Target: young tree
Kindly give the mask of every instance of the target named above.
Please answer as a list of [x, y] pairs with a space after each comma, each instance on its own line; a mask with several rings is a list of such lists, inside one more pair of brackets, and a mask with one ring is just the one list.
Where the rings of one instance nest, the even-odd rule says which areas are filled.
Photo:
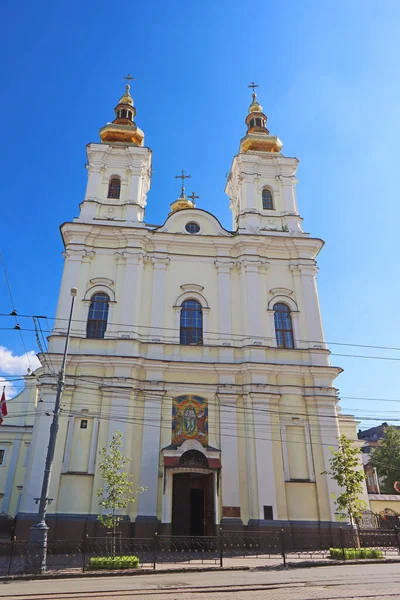
[[394, 487], [394, 483], [400, 480], [400, 430], [392, 426], [385, 428], [385, 434], [378, 447], [374, 448], [371, 453], [370, 463], [376, 470], [379, 478], [382, 478], [381, 489], [382, 493], [393, 494], [398, 493]]
[[348, 516], [351, 524], [354, 525], [366, 507], [366, 503], [359, 498], [363, 491], [363, 485], [366, 475], [360, 467], [359, 455], [361, 450], [353, 445], [350, 439], [343, 435], [338, 438], [338, 450], [332, 449], [332, 457], [329, 461], [330, 465], [330, 470], [323, 473], [330, 475], [337, 483], [342, 491], [338, 496], [335, 496], [335, 504], [343, 516]]
[[108, 529], [112, 529], [113, 535], [112, 534], [113, 543], [112, 545], [113, 555], [115, 555], [115, 547], [116, 527], [123, 517], [119, 514], [119, 510], [125, 508], [131, 503], [135, 502], [135, 495], [142, 493], [146, 488], [139, 486], [133, 492], [133, 476], [126, 472], [124, 469], [131, 460], [123, 455], [121, 451], [122, 443], [122, 432], [116, 431], [112, 436], [108, 448], [104, 447], [99, 453], [101, 460], [98, 465], [98, 471], [101, 477], [104, 481], [104, 486], [97, 490], [100, 506], [105, 509], [103, 513], [98, 516], [98, 520]]

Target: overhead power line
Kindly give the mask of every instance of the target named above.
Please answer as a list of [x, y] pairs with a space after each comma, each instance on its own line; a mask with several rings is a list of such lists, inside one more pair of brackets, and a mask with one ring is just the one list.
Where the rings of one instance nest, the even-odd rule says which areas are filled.
[[[298, 343], [305, 343], [321, 345], [333, 345], [364, 348], [384, 350], [400, 351], [400, 347], [366, 344], [347, 342], [338, 342], [322, 340], [308, 340], [298, 339]], [[218, 332], [210, 330], [203, 330], [203, 334], [211, 336], [218, 336], [222, 338], [229, 337], [240, 340], [251, 339], [267, 339], [275, 341], [276, 337], [268, 336], [228, 332]], [[125, 323], [107, 322], [107, 326], [123, 327], [132, 328], [161, 331], [168, 331], [178, 333], [181, 328], [171, 327], [163, 327], [148, 325], [129, 323]], [[68, 321], [68, 319], [61, 317], [53, 317], [22, 314], [17, 315], [21, 318], [32, 318], [61, 321]], [[73, 319], [72, 321], [78, 323], [85, 323], [88, 321], [81, 319]], [[13, 316], [8, 313], [0, 313], [0, 317], [8, 317]], [[44, 329], [45, 333], [52, 333], [54, 329]], [[175, 338], [175, 336], [169, 336], [165, 335], [160, 337], [171, 338]], [[32, 331], [32, 329], [26, 328], [27, 331]], [[109, 339], [121, 339], [119, 338], [106, 338]], [[11, 328], [0, 328], [1, 329], [13, 329]], [[342, 356], [337, 354], [335, 355]]]

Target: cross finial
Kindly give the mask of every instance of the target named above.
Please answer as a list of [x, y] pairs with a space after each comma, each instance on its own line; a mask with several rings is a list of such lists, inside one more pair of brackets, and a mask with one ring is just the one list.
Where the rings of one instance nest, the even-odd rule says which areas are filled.
[[255, 84], [254, 80], [249, 86], [248, 84], [248, 88], [252, 88], [253, 89], [253, 93], [255, 93], [255, 88], [257, 88], [260, 86], [257, 84]]
[[184, 180], [187, 178], [191, 178], [191, 175], [186, 175], [183, 169], [181, 172], [181, 175], [175, 176], [175, 178], [179, 178], [182, 179], [182, 191], [183, 193], [185, 189], [184, 186]]
[[128, 75], [123, 77], [128, 82], [127, 85], [127, 89], [130, 89], [130, 82], [134, 80], [134, 76], [133, 78], [129, 72]]
[[187, 197], [192, 200], [193, 204], [195, 204], [195, 200], [201, 198], [198, 196], [194, 194], [196, 193], [192, 192], [192, 194]]

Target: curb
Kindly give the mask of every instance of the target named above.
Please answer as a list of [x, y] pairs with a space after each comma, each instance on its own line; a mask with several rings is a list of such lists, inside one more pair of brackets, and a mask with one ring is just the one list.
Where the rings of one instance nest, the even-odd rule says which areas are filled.
[[284, 564], [277, 565], [252, 567], [248, 566], [219, 567], [219, 566], [183, 568], [174, 568], [158, 570], [149, 569], [133, 570], [103, 571], [67, 573], [37, 574], [0, 576], [0, 584], [9, 582], [18, 581], [50, 580], [88, 578], [128, 576], [155, 575], [159, 575], [175, 573], [187, 573], [212, 572], [219, 571], [223, 572], [236, 571], [276, 571], [292, 569], [304, 569], [316, 567], [326, 567], [335, 566], [373, 564], [389, 564], [400, 563], [400, 559], [392, 558], [387, 559], [370, 559], [338, 561], [303, 561], [298, 563], [288, 562], [285, 568]]
[[0, 576], [0, 584], [8, 582], [17, 581], [49, 580], [62, 579], [91, 578], [106, 577], [127, 576], [158, 575], [174, 573], [180, 573], [222, 571], [250, 571], [251, 567], [247, 566], [217, 567], [209, 567], [176, 568], [157, 570], [152, 569], [130, 570], [106, 571], [97, 570], [92, 572], [88, 571], [84, 572], [70, 573], [35, 574]]

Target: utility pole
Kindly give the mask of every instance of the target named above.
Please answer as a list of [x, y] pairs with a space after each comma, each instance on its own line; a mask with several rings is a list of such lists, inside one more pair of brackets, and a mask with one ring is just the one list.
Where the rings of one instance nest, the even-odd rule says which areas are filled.
[[57, 391], [53, 414], [53, 419], [50, 428], [49, 442], [47, 452], [41, 494], [39, 502], [38, 517], [38, 521], [30, 530], [30, 542], [34, 543], [37, 550], [37, 562], [35, 566], [40, 573], [46, 572], [48, 527], [45, 521], [46, 517], [52, 465], [54, 457], [56, 443], [59, 426], [59, 420], [61, 399], [65, 384], [65, 371], [74, 305], [77, 294], [77, 288], [71, 288], [71, 294], [72, 298], [63, 357], [61, 368], [58, 374], [57, 385]]

